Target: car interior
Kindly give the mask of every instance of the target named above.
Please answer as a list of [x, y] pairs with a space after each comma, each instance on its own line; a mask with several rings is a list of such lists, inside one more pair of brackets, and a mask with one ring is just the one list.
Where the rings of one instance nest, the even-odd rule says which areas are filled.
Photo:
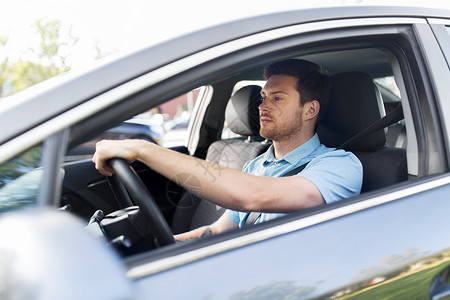
[[[161, 85], [130, 96], [109, 111], [74, 126], [67, 153], [120, 123], [194, 89], [200, 89], [191, 116], [184, 143], [170, 149], [215, 163], [217, 168], [226, 167], [241, 169], [244, 163], [266, 151], [271, 142], [259, 136], [259, 118], [260, 90], [264, 82], [263, 67], [272, 62], [289, 58], [305, 59], [321, 65], [329, 74], [332, 84], [330, 103], [324, 119], [316, 129], [322, 143], [327, 146], [352, 151], [362, 162], [364, 174], [361, 195], [382, 193], [402, 183], [418, 177], [421, 161], [416, 130], [417, 122], [412, 122], [411, 94], [407, 92], [408, 75], [403, 66], [405, 62], [402, 52], [390, 47], [359, 44], [353, 42], [327, 46], [317, 45], [286, 51], [279, 50], [230, 65], [216, 63], [217, 67], [208, 69], [208, 77], [195, 68], [196, 76], [186, 75], [189, 84], [184, 84], [182, 75], [178, 77], [177, 88], [164, 90]], [[116, 175], [109, 178], [100, 175], [89, 158], [78, 160], [67, 160], [62, 166], [64, 176], [60, 202], [60, 210], [68, 211], [88, 223], [99, 225], [109, 241], [126, 256], [174, 243], [172, 233], [181, 233], [213, 222], [218, 219], [225, 209], [198, 197], [180, 186], [179, 182], [187, 182], [195, 189], [195, 179], [186, 174], [167, 179], [141, 163], [135, 162], [129, 164], [117, 163]], [[295, 218], [328, 209], [335, 204], [331, 204], [290, 214]], [[340, 200], [341, 205], [361, 198]], [[110, 121], [105, 122], [103, 116], [108, 117]], [[263, 227], [271, 224], [257, 224]], [[205, 167], [205, 175], [210, 173]]]
[[[317, 129], [321, 142], [329, 147], [340, 148], [353, 152], [363, 164], [364, 174], [362, 193], [372, 192], [408, 180], [415, 172], [408, 173], [406, 128], [402, 108], [407, 100], [400, 97], [402, 86], [396, 84], [399, 72], [397, 59], [388, 49], [371, 47], [363, 48], [353, 48], [323, 51], [291, 56], [312, 61], [327, 69], [332, 81], [332, 91], [330, 104], [324, 119]], [[263, 60], [208, 82], [203, 82], [191, 120], [186, 144], [172, 149], [227, 167], [241, 169], [244, 163], [262, 153], [269, 147], [270, 143], [259, 136], [259, 102], [263, 67], [269, 62], [284, 57]], [[168, 180], [142, 164], [132, 163], [133, 167], [146, 186], [172, 232], [176, 234], [209, 224], [218, 219], [225, 209], [200, 198], [180, 187], [177, 182], [188, 179], [182, 177]], [[87, 221], [97, 209], [101, 209], [105, 215], [124, 208], [131, 200], [123, 201], [123, 187], [118, 188], [117, 180], [107, 179], [98, 174], [89, 160], [65, 163], [62, 205]], [[111, 241], [127, 232], [132, 225], [118, 225], [108, 221]], [[233, 132], [232, 137], [223, 134], [225, 127]], [[246, 85], [234, 91], [244, 80]], [[143, 247], [151, 247], [147, 241]]]

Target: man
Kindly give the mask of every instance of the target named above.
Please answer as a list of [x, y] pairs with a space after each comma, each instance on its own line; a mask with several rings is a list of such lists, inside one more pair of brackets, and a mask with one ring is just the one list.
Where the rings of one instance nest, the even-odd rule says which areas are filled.
[[[265, 68], [264, 73], [267, 81], [261, 92], [262, 102], [259, 107], [260, 113], [260, 135], [274, 142], [267, 152], [244, 165], [243, 171], [222, 167], [218, 168], [207, 162], [181, 154], [142, 140], [112, 141], [101, 141], [97, 145], [93, 160], [101, 173], [107, 176], [112, 175], [112, 170], [106, 164], [107, 160], [114, 157], [120, 157], [130, 161], [139, 160], [168, 178], [174, 178], [177, 174], [188, 173], [201, 181], [201, 197], [228, 209], [214, 224], [174, 236], [179, 241], [204, 237], [242, 226], [248, 212], [263, 212], [259, 218], [259, 222], [270, 220], [286, 213], [340, 200], [344, 198], [359, 194], [362, 183], [362, 165], [352, 153], [341, 150], [331, 149], [321, 145], [315, 130], [326, 109], [330, 87], [329, 79], [316, 64], [303, 60], [290, 59], [272, 64]], [[308, 162], [304, 170], [294, 176], [280, 177], [287, 172]], [[204, 172], [205, 167], [216, 175], [221, 180], [211, 180], [211, 176]]]

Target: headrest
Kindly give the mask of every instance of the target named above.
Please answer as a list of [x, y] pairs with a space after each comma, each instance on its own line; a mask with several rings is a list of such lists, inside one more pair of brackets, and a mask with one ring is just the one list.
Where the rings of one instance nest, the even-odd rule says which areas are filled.
[[[372, 80], [367, 74], [359, 72], [346, 72], [334, 75], [331, 78], [332, 85], [329, 106], [322, 122], [318, 125], [317, 130], [321, 143], [329, 147], [338, 147], [348, 140], [374, 123], [385, 115], [381, 94]], [[377, 149], [383, 147], [386, 141], [384, 130], [382, 129], [362, 138], [348, 146], [345, 150], [356, 151], [368, 151]]]
[[260, 92], [262, 87], [255, 85], [249, 85], [238, 90], [231, 98], [227, 105], [225, 113], [225, 119], [230, 130], [237, 134], [245, 136], [259, 136], [260, 123], [259, 120], [259, 106], [261, 97]]

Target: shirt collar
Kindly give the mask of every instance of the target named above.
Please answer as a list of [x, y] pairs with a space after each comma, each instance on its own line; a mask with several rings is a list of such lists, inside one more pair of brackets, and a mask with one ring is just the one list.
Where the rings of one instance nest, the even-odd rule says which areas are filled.
[[318, 136], [316, 132], [313, 137], [303, 144], [298, 147], [287, 154], [282, 158], [278, 160], [274, 157], [273, 146], [272, 144], [264, 155], [264, 159], [266, 163], [281, 161], [283, 160], [293, 165], [295, 165], [302, 159], [309, 155], [320, 146], [320, 141]]

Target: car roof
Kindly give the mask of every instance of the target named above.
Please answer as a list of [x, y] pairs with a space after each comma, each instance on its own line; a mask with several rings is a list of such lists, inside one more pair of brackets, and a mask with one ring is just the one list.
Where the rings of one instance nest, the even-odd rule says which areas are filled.
[[[13, 137], [43, 122], [88, 100], [102, 92], [113, 88], [123, 83], [164, 65], [205, 49], [236, 39], [260, 32], [296, 24], [337, 19], [368, 17], [421, 17], [446, 18], [450, 17], [450, 11], [433, 8], [382, 6], [346, 6], [342, 7], [323, 7], [277, 13], [249, 18], [215, 26], [186, 35], [118, 57], [113, 60], [109, 58], [100, 62], [92, 69], [80, 72], [69, 72], [56, 77], [2, 100], [0, 104], [0, 144]], [[18, 116], [22, 116], [20, 122], [16, 121]]]

